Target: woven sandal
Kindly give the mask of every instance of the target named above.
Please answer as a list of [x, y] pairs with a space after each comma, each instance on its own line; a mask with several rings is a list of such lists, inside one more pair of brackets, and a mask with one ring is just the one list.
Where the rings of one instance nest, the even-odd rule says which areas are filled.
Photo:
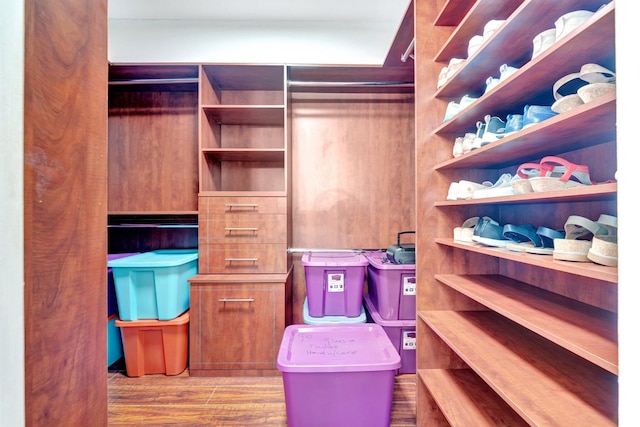
[[599, 233], [603, 233], [606, 229], [606, 234], [598, 234], [593, 236], [592, 244], [587, 253], [587, 258], [591, 261], [598, 264], [609, 266], [618, 266], [617, 224], [617, 217], [605, 214], [601, 214], [597, 222], [600, 227]]
[[[541, 192], [559, 190], [597, 184], [590, 178], [588, 165], [578, 165], [556, 156], [547, 156], [542, 159], [540, 163], [540, 176], [530, 178], [531, 185], [534, 192]], [[555, 172], [563, 172], [561, 176], [553, 176]], [[552, 170], [552, 173], [547, 172]]]
[[468, 243], [473, 242], [472, 236], [473, 236], [474, 229], [478, 222], [479, 217], [472, 217], [465, 220], [461, 226], [454, 228], [453, 232], [454, 236], [454, 241], [461, 242], [466, 242]]
[[565, 233], [565, 239], [559, 238], [554, 239], [554, 245], [553, 258], [559, 260], [582, 262], [589, 262], [587, 255], [592, 245], [592, 240], [588, 237], [599, 235], [605, 235], [609, 232], [598, 223], [582, 216], [572, 215], [567, 220], [564, 225]]

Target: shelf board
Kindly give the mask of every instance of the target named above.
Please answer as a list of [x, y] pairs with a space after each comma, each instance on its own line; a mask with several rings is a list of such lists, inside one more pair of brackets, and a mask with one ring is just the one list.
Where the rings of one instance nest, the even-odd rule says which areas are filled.
[[[616, 120], [616, 93], [612, 92], [597, 99], [551, 118], [456, 158], [452, 158], [435, 166], [437, 170], [448, 169], [475, 168], [500, 168], [512, 165], [518, 166], [523, 163], [549, 155], [555, 155], [612, 141], [616, 139], [616, 130], [614, 125], [606, 126], [601, 124], [614, 124]], [[450, 131], [446, 124], [436, 129], [436, 133], [445, 133]]]
[[498, 197], [449, 201], [447, 200], [435, 202], [435, 206], [440, 207], [447, 207], [477, 205], [515, 204], [544, 203], [583, 202], [615, 200], [617, 197], [617, 183], [610, 183], [543, 192], [537, 192]]
[[513, 251], [503, 248], [490, 247], [474, 242], [470, 243], [454, 241], [452, 238], [436, 238], [435, 241], [438, 244], [457, 248], [498, 258], [514, 261], [525, 264], [535, 266], [542, 267], [546, 269], [613, 283], [618, 283], [618, 269], [615, 267], [610, 267], [596, 264], [589, 262], [575, 262], [556, 260], [550, 255], [538, 255]]
[[[419, 378], [427, 388], [450, 425], [454, 426], [471, 425], [475, 427], [491, 427], [502, 426], [506, 427], [527, 426], [529, 425], [490, 389], [491, 388], [469, 369], [446, 370], [442, 369], [420, 369], [417, 373]], [[450, 398], [455, 395], [455, 399]]]
[[618, 376], [617, 316], [615, 314], [502, 276], [486, 275], [459, 275], [448, 274], [435, 276], [438, 281], [528, 329], [542, 336], [585, 359]]
[[203, 105], [202, 108], [209, 118], [213, 119], [217, 123], [223, 125], [263, 125], [284, 126], [284, 114], [285, 110], [284, 105]]
[[203, 149], [202, 151], [204, 155], [214, 158], [220, 161], [231, 161], [254, 162], [284, 162], [284, 158], [285, 154], [284, 149], [258, 149], [242, 148], [238, 149], [228, 148], [211, 148], [207, 149]]
[[447, 0], [446, 2], [440, 11], [434, 22], [434, 26], [455, 26], [459, 24], [474, 4], [474, 2], [467, 0]]
[[540, 336], [527, 332], [521, 327], [497, 314], [489, 312], [420, 311], [418, 315], [459, 357], [530, 425], [586, 425], [597, 426], [617, 425], [617, 377], [591, 363], [564, 350]]
[[198, 193], [199, 197], [261, 197], [286, 197], [287, 195], [286, 191], [255, 191], [251, 190], [243, 191], [236, 191], [238, 190], [230, 191], [223, 190], [221, 191], [202, 191]]

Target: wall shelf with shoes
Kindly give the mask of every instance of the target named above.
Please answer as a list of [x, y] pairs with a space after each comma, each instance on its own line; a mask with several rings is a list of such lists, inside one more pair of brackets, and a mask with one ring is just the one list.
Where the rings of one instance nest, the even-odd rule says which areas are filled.
[[[507, 14], [490, 13], [495, 2], [476, 1], [455, 24], [449, 19], [451, 2], [416, 1], [416, 84], [426, 90], [416, 92], [416, 166], [417, 246], [421, 248], [417, 261], [417, 321], [418, 426], [475, 424], [482, 418], [490, 425], [509, 418], [508, 425], [541, 425], [553, 420], [554, 425], [615, 425], [617, 421], [618, 344], [617, 339], [617, 164], [615, 70], [615, 2], [580, 0], [565, 2], [539, 1], [503, 1]], [[482, 35], [487, 22], [503, 20], [489, 37], [472, 47], [473, 35]], [[594, 98], [584, 98], [576, 91], [598, 82], [604, 85]], [[569, 108], [558, 109], [563, 97], [577, 102]], [[442, 71], [454, 60], [455, 70], [443, 79]], [[567, 93], [567, 82], [578, 85]], [[559, 393], [556, 384], [566, 384]]]

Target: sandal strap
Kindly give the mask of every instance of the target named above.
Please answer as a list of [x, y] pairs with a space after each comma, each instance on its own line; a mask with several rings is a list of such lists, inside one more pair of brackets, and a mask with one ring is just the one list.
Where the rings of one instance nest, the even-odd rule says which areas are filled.
[[536, 232], [536, 228], [530, 224], [520, 225], [506, 224], [503, 228], [503, 237], [518, 243], [527, 242], [531, 242], [534, 246], [538, 247], [542, 247], [542, 241], [540, 237]]
[[542, 241], [544, 247], [549, 248], [553, 248], [554, 244], [553, 240], [557, 238], [560, 239], [565, 237], [565, 231], [556, 230], [546, 227], [541, 226], [537, 229], [537, 233], [540, 237]]
[[597, 220], [597, 224], [601, 226], [608, 233], [600, 233], [605, 234], [611, 236], [617, 236], [617, 217], [610, 215], [605, 214], [601, 214]]
[[587, 63], [582, 66], [579, 74], [581, 79], [589, 83], [611, 83], [616, 81], [615, 73], [608, 69], [600, 65], [592, 63]]
[[474, 228], [477, 224], [480, 218], [478, 217], [472, 217], [467, 219], [463, 222], [463, 223], [461, 227], [464, 228]]
[[566, 235], [565, 239], [577, 239], [588, 235], [589, 234], [596, 235], [601, 234], [605, 234], [607, 233], [601, 232], [602, 228], [599, 224], [585, 217], [575, 215], [571, 215], [565, 223], [564, 227]]
[[548, 170], [553, 170], [553, 168], [547, 164], [552, 163], [560, 165], [566, 168], [563, 175], [560, 177], [560, 181], [567, 181], [574, 176], [580, 183], [587, 185], [595, 185], [596, 183], [590, 179], [589, 170], [588, 166], [575, 164], [556, 156], [547, 156], [542, 159], [540, 163], [541, 165], [541, 169]]

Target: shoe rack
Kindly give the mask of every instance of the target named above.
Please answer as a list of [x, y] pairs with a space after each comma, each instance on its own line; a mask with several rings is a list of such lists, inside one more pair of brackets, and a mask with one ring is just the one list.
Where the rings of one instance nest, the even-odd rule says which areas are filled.
[[[578, 72], [583, 64], [595, 63], [615, 71], [615, 2], [591, 1], [495, 0], [461, 1], [415, 0], [416, 153], [417, 273], [417, 425], [616, 425], [618, 401], [617, 268], [586, 262], [555, 261], [551, 255], [536, 255], [453, 240], [453, 230], [470, 217], [488, 216], [502, 224], [530, 224], [561, 230], [570, 214], [597, 220], [600, 214], [617, 215], [616, 152], [616, 96], [613, 92], [458, 157], [451, 155], [455, 138], [475, 130], [476, 123], [488, 114], [504, 118], [508, 113], [522, 114], [525, 105], [552, 105], [554, 82], [568, 74]], [[555, 156], [589, 167], [593, 181], [608, 183], [561, 190], [470, 200], [445, 200], [450, 183], [461, 180], [494, 182], [502, 173], [514, 173], [524, 162], [539, 162], [544, 156]], [[593, 16], [532, 60], [534, 36], [552, 27], [558, 17], [576, 10], [595, 11]], [[506, 21], [467, 59], [467, 44], [473, 35], [482, 34], [484, 24], [498, 18]], [[486, 78], [498, 75], [501, 64], [520, 68], [515, 73], [484, 95]], [[466, 94], [479, 99], [443, 123], [447, 103], [459, 100]], [[465, 64], [438, 89], [438, 75], [452, 58], [466, 58]]]

